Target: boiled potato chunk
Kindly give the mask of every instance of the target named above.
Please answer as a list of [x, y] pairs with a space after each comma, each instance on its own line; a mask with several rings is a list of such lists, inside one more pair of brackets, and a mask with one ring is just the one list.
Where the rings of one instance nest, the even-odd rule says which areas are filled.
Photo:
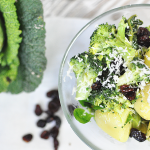
[[126, 142], [129, 137], [131, 126], [133, 124], [129, 123], [128, 123], [124, 126], [125, 123], [128, 116], [131, 111], [128, 107], [127, 109], [124, 110], [120, 116], [116, 111], [115, 113], [111, 112], [101, 112], [101, 110], [97, 110], [95, 113], [95, 120], [98, 126], [104, 131], [112, 137], [121, 142]]
[[150, 49], [149, 51], [145, 53], [144, 60], [146, 65], [150, 68]]
[[149, 123], [146, 136], [147, 140], [149, 140], [150, 142], [150, 121]]
[[142, 89], [140, 93], [141, 93], [142, 97], [137, 99], [134, 105], [134, 108], [139, 115], [143, 118], [147, 120], [150, 120], [150, 104], [147, 102], [150, 101], [150, 95], [149, 97], [150, 93], [150, 83], [148, 84], [143, 88], [145, 89]]

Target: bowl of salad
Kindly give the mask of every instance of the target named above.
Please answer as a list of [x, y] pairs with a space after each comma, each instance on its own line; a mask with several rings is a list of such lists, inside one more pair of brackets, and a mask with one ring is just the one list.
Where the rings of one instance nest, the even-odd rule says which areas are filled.
[[59, 93], [63, 111], [70, 125], [79, 138], [92, 149], [97, 150], [129, 150], [133, 149], [140, 150], [144, 148], [146, 149], [150, 148], [150, 98], [150, 16], [148, 15], [150, 12], [150, 5], [146, 4], [137, 4], [135, 5], [130, 5], [117, 8], [104, 13], [92, 20], [81, 29], [74, 38], [68, 47], [64, 55], [60, 69], [59, 80]]

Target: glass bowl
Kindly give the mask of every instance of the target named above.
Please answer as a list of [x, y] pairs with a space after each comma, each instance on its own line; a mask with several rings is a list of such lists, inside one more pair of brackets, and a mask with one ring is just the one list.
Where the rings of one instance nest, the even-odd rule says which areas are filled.
[[80, 104], [75, 99], [75, 94], [72, 89], [76, 86], [76, 79], [74, 75], [74, 73], [70, 73], [69, 69], [69, 65], [68, 65], [71, 57], [79, 53], [86, 51], [88, 51], [90, 41], [90, 37], [98, 24], [106, 23], [107, 22], [110, 24], [116, 24], [116, 27], [117, 26], [122, 16], [124, 16], [128, 18], [132, 15], [137, 14], [137, 18], [141, 19], [144, 23], [142, 26], [146, 26], [150, 25], [150, 5], [148, 4], [136, 4], [134, 5], [129, 5], [117, 8], [104, 13], [100, 15], [91, 21], [82, 28], [76, 35], [68, 47], [64, 55], [61, 65], [59, 75], [59, 91], [60, 99], [63, 111], [67, 120], [71, 127], [80, 139], [92, 149], [95, 150], [131, 150], [135, 149], [138, 150], [145, 149], [149, 149], [150, 147], [150, 142], [146, 141], [141, 143], [132, 138], [129, 138], [127, 142], [123, 143], [120, 142], [111, 137], [107, 134], [100, 128], [97, 125], [94, 119], [92, 117], [91, 122], [90, 122], [86, 124], [82, 124], [75, 120], [75, 119], [71, 114], [68, 108], [68, 105], [80, 106]]

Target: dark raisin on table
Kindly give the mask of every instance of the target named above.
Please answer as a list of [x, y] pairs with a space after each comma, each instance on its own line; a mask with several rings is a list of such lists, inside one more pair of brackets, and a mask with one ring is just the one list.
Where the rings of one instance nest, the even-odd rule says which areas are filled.
[[56, 116], [54, 116], [55, 124], [55, 125], [58, 129], [59, 127], [60, 129], [61, 121], [60, 117]]
[[51, 137], [56, 138], [58, 136], [59, 130], [55, 125], [49, 132]]
[[32, 139], [33, 138], [32, 134], [27, 134], [23, 136], [22, 139], [26, 142], [30, 142]]
[[49, 123], [53, 121], [54, 121], [54, 116], [52, 115], [50, 115], [45, 119], [47, 123]]
[[40, 137], [44, 139], [48, 139], [50, 134], [49, 131], [45, 130], [41, 133], [41, 136]]
[[53, 100], [49, 102], [48, 107], [49, 111], [51, 111], [53, 113], [57, 112], [59, 110], [60, 106], [59, 102], [56, 100], [57, 101]]
[[130, 137], [132, 137], [138, 141], [140, 142], [144, 142], [146, 139], [146, 134], [145, 134], [138, 130], [134, 128], [132, 128], [130, 132]]
[[54, 137], [54, 146], [55, 150], [58, 150], [59, 142], [56, 137], [55, 139]]
[[49, 116], [53, 116], [53, 113], [49, 110], [45, 110], [47, 111], [43, 111]]
[[40, 119], [39, 121], [38, 119], [37, 126], [42, 128], [45, 127], [46, 123], [46, 120], [44, 120]]
[[46, 96], [47, 94], [47, 97], [52, 98], [59, 98], [58, 90], [56, 89], [54, 90], [52, 90], [48, 92], [47, 92]]
[[38, 103], [35, 108], [35, 113], [38, 117], [39, 116], [43, 113], [43, 111]]

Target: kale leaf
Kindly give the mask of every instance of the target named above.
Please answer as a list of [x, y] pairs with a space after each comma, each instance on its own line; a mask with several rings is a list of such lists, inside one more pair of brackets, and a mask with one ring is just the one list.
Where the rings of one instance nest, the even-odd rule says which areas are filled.
[[46, 67], [45, 48], [45, 24], [43, 20], [43, 13], [42, 4], [40, 0], [17, 0], [16, 4], [18, 19], [21, 25], [20, 24], [20, 28], [22, 31], [22, 35], [21, 33], [22, 38], [22, 42], [19, 49], [19, 55], [20, 65], [18, 69], [18, 74], [16, 80], [11, 83], [10, 84], [7, 90], [8, 91], [15, 94], [19, 93], [23, 91], [28, 92], [34, 91], [36, 87], [40, 84], [43, 76], [43, 71], [44, 71]]
[[[20, 29], [19, 31], [19, 26], [20, 26], [19, 22], [17, 18], [16, 8], [14, 4], [15, 2], [15, 0], [2, 0], [4, 1], [0, 1], [0, 10], [1, 24], [3, 24], [3, 29], [4, 37], [6, 34], [7, 38], [5, 38], [3, 42], [3, 46], [0, 53], [0, 92], [6, 91], [8, 86], [9, 86], [10, 82], [16, 79], [18, 67], [19, 65], [18, 51], [22, 38], [20, 37], [21, 31]], [[4, 25], [5, 23], [5, 27]]]

